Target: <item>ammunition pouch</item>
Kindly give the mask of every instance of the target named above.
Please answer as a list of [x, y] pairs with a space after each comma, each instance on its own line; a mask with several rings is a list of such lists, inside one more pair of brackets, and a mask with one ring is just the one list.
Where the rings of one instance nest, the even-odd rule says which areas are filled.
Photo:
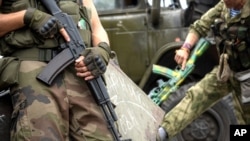
[[245, 104], [249, 104], [250, 102], [250, 69], [240, 72], [235, 73], [234, 77], [240, 82], [241, 91], [242, 99], [242, 103]]
[[250, 68], [250, 48], [247, 46], [246, 41], [245, 43], [244, 41], [239, 44], [240, 45], [235, 46], [237, 51], [239, 60], [242, 67], [246, 69]]
[[242, 26], [231, 26], [225, 31], [228, 31], [224, 33], [227, 34], [227, 38], [230, 39], [236, 40], [236, 39], [241, 41], [247, 39], [248, 36], [249, 38], [249, 34], [248, 31], [249, 33], [248, 27]]
[[4, 90], [16, 84], [18, 84], [18, 77], [20, 62], [17, 58], [11, 57], [5, 57], [0, 59], [0, 91], [3, 90]]
[[244, 71], [245, 70], [250, 69], [250, 48], [248, 44], [244, 41], [243, 41], [235, 45], [226, 46], [227, 53], [229, 54], [229, 64], [231, 69], [236, 72]]

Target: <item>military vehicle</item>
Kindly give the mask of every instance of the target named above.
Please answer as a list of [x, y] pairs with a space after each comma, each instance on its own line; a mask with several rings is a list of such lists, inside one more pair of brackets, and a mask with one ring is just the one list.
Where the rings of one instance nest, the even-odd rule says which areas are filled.
[[[187, 34], [189, 25], [191, 24], [210, 8], [220, 1], [218, 0], [140, 0], [109, 0], [108, 2], [104, 0], [94, 0], [96, 6], [101, 19], [101, 21], [109, 36], [112, 50], [116, 52], [120, 67], [144, 92], [148, 94], [153, 89], [158, 86], [159, 81], [166, 81], [169, 79], [152, 72], [152, 65], [155, 64], [174, 69], [177, 65], [174, 60], [175, 50], [181, 46]], [[232, 102], [230, 94], [211, 108], [209, 109], [174, 138], [174, 140], [183, 141], [208, 141], [212, 140], [225, 141], [229, 141], [229, 124], [237, 124], [233, 109]], [[173, 108], [184, 96], [187, 89], [198, 81], [216, 65], [218, 64], [218, 53], [211, 33], [206, 37], [212, 44], [210, 48], [197, 60], [195, 69], [182, 84], [178, 90], [170, 95], [170, 96], [163, 104], [159, 105], [167, 112]]]
[[[100, 15], [101, 21], [109, 36], [112, 50], [115, 51], [121, 69], [147, 94], [153, 89], [158, 86], [160, 80], [166, 81], [168, 78], [152, 73], [152, 65], [156, 64], [174, 69], [177, 65], [173, 59], [175, 50], [181, 46], [188, 30], [188, 26], [201, 16], [203, 13], [216, 4], [220, 0], [132, 0], [93, 0], [98, 10], [98, 14]], [[229, 95], [211, 108], [194, 121], [173, 139], [177, 141], [227, 141], [229, 140], [229, 125], [237, 123], [232, 109], [231, 96]], [[210, 47], [205, 54], [198, 59], [195, 69], [182, 84], [178, 90], [170, 95], [170, 97], [160, 106], [167, 112], [171, 110], [184, 96], [186, 90], [202, 78], [212, 69], [214, 65], [218, 64], [218, 54], [213, 42], [212, 36], [207, 36], [213, 46]], [[10, 122], [11, 111], [10, 100], [8, 95], [8, 90], [0, 92], [0, 132], [1, 140], [8, 141]]]

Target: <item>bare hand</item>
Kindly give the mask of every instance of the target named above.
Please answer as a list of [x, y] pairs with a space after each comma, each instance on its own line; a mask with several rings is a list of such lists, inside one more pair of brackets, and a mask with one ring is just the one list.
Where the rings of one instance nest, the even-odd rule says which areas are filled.
[[60, 33], [68, 43], [70, 40], [70, 38], [68, 34], [64, 28], [61, 28], [59, 32], [60, 32]]
[[186, 50], [180, 49], [175, 51], [177, 52], [176, 53], [174, 58], [177, 63], [177, 64], [181, 65], [181, 69], [184, 70], [186, 66], [187, 60], [189, 56], [189, 54]]

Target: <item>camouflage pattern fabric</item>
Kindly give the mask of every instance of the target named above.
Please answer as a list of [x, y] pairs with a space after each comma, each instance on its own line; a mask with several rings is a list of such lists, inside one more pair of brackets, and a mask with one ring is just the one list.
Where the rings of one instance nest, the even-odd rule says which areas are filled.
[[75, 72], [73, 66], [69, 67], [61, 74], [56, 78], [52, 86], [48, 87], [40, 82], [36, 80], [36, 76], [46, 64], [42, 62], [34, 61], [22, 61], [21, 63], [19, 75], [19, 85], [11, 90], [11, 92], [14, 110], [12, 117], [11, 138], [12, 141], [19, 141], [23, 140], [28, 141], [70, 141], [94, 141], [98, 140], [103, 141], [111, 141], [112, 137], [107, 127], [107, 123], [99, 106], [95, 102], [86, 84], [83, 79], [75, 76]]
[[161, 126], [166, 129], [170, 138], [174, 136], [182, 130], [195, 119], [208, 109], [211, 107], [221, 99], [232, 91], [233, 91], [234, 106], [236, 110], [235, 112], [238, 119], [239, 124], [246, 124], [246, 121], [249, 125], [250, 115], [250, 106], [242, 105], [240, 101], [240, 88], [239, 83], [234, 79], [230, 77], [231, 81], [224, 83], [217, 81], [216, 72], [217, 74], [218, 67], [215, 67], [212, 71], [205, 76], [202, 80], [192, 87], [186, 92], [186, 96], [176, 105], [176, 107], [166, 114], [164, 118]]
[[[162, 125], [168, 133], [169, 137], [173, 137], [199, 116], [205, 111], [211, 107], [216, 103], [223, 97], [232, 92], [233, 96], [235, 111], [236, 116], [239, 124], [250, 124], [250, 105], [243, 105], [241, 101], [241, 93], [240, 86], [239, 82], [232, 78], [229, 79], [231, 80], [224, 83], [217, 81], [216, 74], [218, 70], [218, 67], [215, 67], [212, 71], [205, 76], [202, 80], [192, 87], [186, 92], [186, 96], [179, 102], [175, 108], [165, 115]], [[241, 16], [237, 16], [233, 18], [230, 17], [229, 11], [222, 0], [220, 2], [204, 14], [200, 19], [195, 21], [190, 27], [190, 33], [195, 33], [198, 37], [202, 37], [206, 36], [209, 31], [211, 26], [214, 22], [216, 18], [221, 18], [225, 20], [227, 24], [240, 22], [244, 21], [246, 25], [250, 25], [249, 20], [245, 20], [250, 17], [250, 1], [247, 0], [242, 10]]]

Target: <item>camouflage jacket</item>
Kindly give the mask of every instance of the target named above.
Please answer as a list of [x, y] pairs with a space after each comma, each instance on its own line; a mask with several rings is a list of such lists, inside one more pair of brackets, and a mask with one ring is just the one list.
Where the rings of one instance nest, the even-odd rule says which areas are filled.
[[222, 0], [220, 2], [208, 11], [198, 20], [193, 23], [190, 27], [189, 33], [190, 31], [199, 35], [199, 37], [203, 37], [206, 36], [209, 31], [211, 26], [214, 22], [216, 18], [220, 18], [224, 19], [227, 24], [238, 23], [240, 22], [244, 24], [250, 25], [250, 20], [246, 20], [250, 18], [250, 1], [248, 0], [246, 0], [246, 2], [244, 6], [241, 10], [241, 13], [235, 17], [231, 18], [230, 15], [229, 10], [224, 3], [224, 1]]

